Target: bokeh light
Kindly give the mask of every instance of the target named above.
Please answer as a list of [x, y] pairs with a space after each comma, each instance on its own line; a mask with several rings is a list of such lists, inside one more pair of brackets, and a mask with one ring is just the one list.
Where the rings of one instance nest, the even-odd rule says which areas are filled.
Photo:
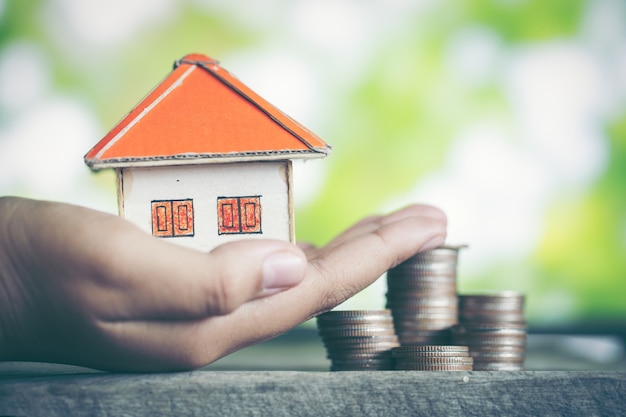
[[[0, 0], [0, 193], [71, 202], [115, 213], [115, 185], [112, 173], [91, 174], [84, 165], [81, 156], [170, 71], [173, 61], [190, 52], [202, 52], [215, 58], [257, 92], [334, 145], [329, 159], [296, 164], [297, 238], [321, 244], [362, 216], [418, 201], [441, 206], [449, 216], [449, 242], [470, 245], [461, 255], [459, 274], [461, 290], [514, 289], [528, 292], [530, 319], [537, 323], [622, 319], [626, 313], [626, 193], [626, 3], [620, 0], [433, 1], [279, 0], [243, 1], [191, 0]], [[361, 307], [380, 308], [385, 288], [381, 280], [350, 302]]]

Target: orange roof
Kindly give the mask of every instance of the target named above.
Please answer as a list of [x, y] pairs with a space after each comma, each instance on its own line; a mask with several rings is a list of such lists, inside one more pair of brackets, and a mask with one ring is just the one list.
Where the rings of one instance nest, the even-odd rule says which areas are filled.
[[208, 163], [322, 157], [330, 153], [330, 146], [321, 139], [259, 96], [210, 58], [200, 54], [190, 54], [175, 63], [174, 70], [153, 90], [101, 140], [85, 156], [85, 162], [93, 169], [109, 167], [196, 164]]

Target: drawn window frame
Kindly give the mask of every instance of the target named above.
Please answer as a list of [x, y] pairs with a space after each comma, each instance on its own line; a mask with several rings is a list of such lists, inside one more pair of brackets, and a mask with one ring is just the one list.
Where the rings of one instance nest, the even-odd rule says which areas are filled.
[[154, 200], [151, 202], [152, 234], [158, 237], [192, 237], [195, 235], [194, 224], [194, 214], [193, 199], [180, 199], [176, 200]]
[[217, 198], [218, 235], [243, 234], [262, 234], [262, 217], [261, 194], [254, 196], [242, 196], [230, 197], [222, 196]]

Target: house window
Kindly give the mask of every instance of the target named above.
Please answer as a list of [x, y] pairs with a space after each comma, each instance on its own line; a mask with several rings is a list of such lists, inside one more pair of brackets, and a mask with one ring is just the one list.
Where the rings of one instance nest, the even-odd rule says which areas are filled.
[[165, 237], [194, 236], [194, 225], [193, 200], [188, 199], [186, 200], [168, 200], [152, 201], [152, 231], [154, 236]]
[[249, 196], [247, 197], [218, 197], [217, 201], [218, 227], [218, 234], [258, 234], [262, 233], [261, 224], [261, 204], [260, 200], [261, 196]]

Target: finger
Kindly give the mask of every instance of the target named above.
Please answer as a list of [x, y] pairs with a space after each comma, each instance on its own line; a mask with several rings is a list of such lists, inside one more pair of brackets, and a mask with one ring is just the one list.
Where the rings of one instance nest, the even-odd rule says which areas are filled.
[[431, 218], [437, 221], [446, 222], [446, 215], [439, 209], [432, 206], [420, 204], [410, 205], [384, 216], [372, 216], [364, 219], [351, 227], [331, 241], [326, 248], [332, 248], [356, 236], [375, 231], [379, 227], [389, 223], [412, 217], [422, 217]]
[[381, 221], [378, 227], [361, 235], [324, 249], [318, 252], [318, 258], [312, 262], [317, 271], [319, 276], [325, 279], [329, 294], [326, 298], [331, 307], [342, 302], [364, 288], [389, 269], [397, 265], [419, 251], [431, 249], [445, 243], [445, 224], [442, 220], [429, 217], [414, 216], [401, 218], [394, 221]]
[[116, 258], [106, 268], [109, 278], [107, 287], [115, 303], [109, 302], [100, 312], [100, 317], [112, 320], [167, 319], [171, 320], [203, 318], [212, 315], [227, 314], [246, 301], [269, 293], [276, 292], [297, 284], [305, 277], [306, 259], [301, 250], [288, 242], [273, 240], [244, 240], [223, 245], [207, 254], [160, 240], [140, 232], [136, 233], [124, 233], [124, 249], [115, 248]]
[[316, 246], [308, 242], [298, 242], [297, 245], [305, 254], [308, 257], [309, 254], [313, 253], [317, 250]]

